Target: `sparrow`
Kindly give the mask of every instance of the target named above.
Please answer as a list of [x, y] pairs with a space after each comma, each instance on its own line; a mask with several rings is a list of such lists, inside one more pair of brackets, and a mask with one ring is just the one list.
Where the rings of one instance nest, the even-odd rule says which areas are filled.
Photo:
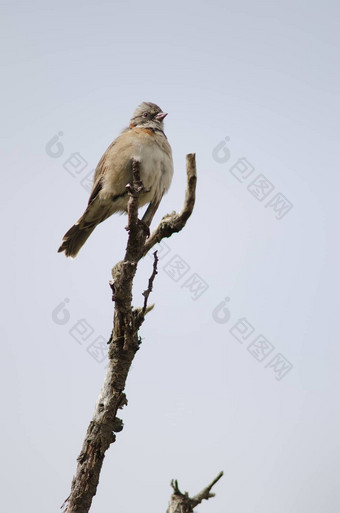
[[123, 130], [107, 149], [101, 158], [96, 168], [91, 192], [86, 210], [79, 219], [65, 234], [58, 252], [65, 252], [66, 256], [75, 257], [97, 225], [115, 213], [126, 213], [129, 196], [126, 185], [132, 182], [132, 173], [131, 160], [136, 158], [140, 163], [140, 174], [145, 190], [139, 198], [139, 206], [154, 202], [159, 202], [164, 194], [169, 189], [173, 174], [173, 164], [171, 147], [164, 132], [164, 119], [167, 115], [156, 104], [149, 102], [143, 102], [136, 109], [130, 121], [129, 127]]

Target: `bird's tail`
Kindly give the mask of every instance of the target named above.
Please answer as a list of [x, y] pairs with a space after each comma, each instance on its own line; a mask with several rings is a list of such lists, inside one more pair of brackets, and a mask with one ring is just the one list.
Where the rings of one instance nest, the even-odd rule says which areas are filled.
[[85, 223], [85, 226], [83, 223], [79, 223], [80, 220], [68, 230], [64, 236], [62, 243], [57, 252], [65, 252], [66, 257], [70, 256], [73, 258], [77, 255], [79, 251], [93, 231], [97, 223]]

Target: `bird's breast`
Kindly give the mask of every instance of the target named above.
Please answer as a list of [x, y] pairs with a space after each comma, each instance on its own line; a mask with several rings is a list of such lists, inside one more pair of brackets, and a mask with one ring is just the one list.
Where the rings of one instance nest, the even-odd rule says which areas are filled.
[[141, 179], [146, 189], [150, 189], [146, 202], [150, 201], [149, 197], [160, 199], [163, 194], [169, 189], [173, 174], [173, 166], [171, 150], [169, 143], [163, 135], [155, 135], [153, 132], [143, 139], [136, 142], [134, 157], [140, 161], [141, 175]]
[[[140, 205], [146, 204], [154, 199], [161, 199], [162, 195], [169, 189], [173, 174], [173, 165], [171, 148], [165, 136], [148, 129], [135, 128], [135, 129], [125, 131], [121, 135], [108, 149], [104, 156], [102, 166], [104, 170], [103, 177], [103, 185], [99, 198], [107, 200], [118, 195], [124, 194], [126, 190], [126, 184], [132, 181], [131, 170], [131, 160], [136, 158], [140, 163], [140, 172], [144, 187], [148, 190], [140, 199]], [[126, 195], [123, 202], [127, 203], [127, 197]]]

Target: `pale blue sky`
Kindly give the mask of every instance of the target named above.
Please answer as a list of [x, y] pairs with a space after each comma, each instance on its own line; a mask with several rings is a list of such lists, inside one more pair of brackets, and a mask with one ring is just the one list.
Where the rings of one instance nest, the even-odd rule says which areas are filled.
[[[56, 252], [63, 234], [83, 212], [89, 194], [80, 184], [124, 126], [140, 101], [153, 101], [169, 113], [164, 126], [173, 149], [175, 168], [173, 183], [158, 212], [158, 218], [182, 205], [185, 180], [185, 153], [196, 152], [198, 176], [197, 205], [184, 231], [168, 240], [152, 295], [156, 308], [142, 328], [143, 345], [138, 352], [127, 384], [128, 407], [121, 413], [125, 426], [105, 458], [100, 484], [91, 511], [95, 513], [111, 510], [128, 513], [144, 507], [151, 513], [167, 510], [171, 478], [178, 478], [181, 487], [195, 494], [222, 469], [226, 476], [216, 485], [216, 497], [198, 508], [199, 513], [318, 513], [339, 511], [339, 411], [338, 247], [339, 91], [339, 2], [191, 2], [61, 2], [8, 2], [2, 3], [3, 100], [2, 227], [2, 344], [3, 437], [1, 507], [14, 513], [57, 511], [68, 494], [81, 444], [104, 377], [105, 366], [90, 355], [92, 343], [109, 338], [113, 310], [108, 283], [112, 265], [122, 257], [126, 242], [125, 217], [112, 217], [96, 229], [74, 262]], [[139, 305], [153, 264], [147, 256], [137, 275], [134, 303]], [[292, 207], [280, 220], [273, 208], [276, 195], [282, 193]], [[283, 377], [272, 366], [279, 353], [294, 367]], [[68, 158], [77, 152], [86, 167], [73, 177]], [[90, 335], [81, 345], [73, 338], [80, 319]], [[228, 297], [226, 322], [217, 322], [214, 309]], [[197, 275], [206, 289], [197, 298], [190, 286]], [[258, 176], [263, 174], [268, 194], [261, 202]], [[236, 340], [244, 323], [249, 327], [249, 337], [242, 343]], [[46, 153], [46, 145], [60, 132], [59, 145]], [[187, 272], [182, 276], [173, 273], [179, 258]], [[253, 351], [263, 338], [270, 354]], [[228, 152], [216, 154], [216, 148], [226, 137]], [[66, 299], [66, 314], [55, 310]], [[239, 171], [246, 158], [249, 174]], [[59, 148], [60, 157], [49, 156]]]

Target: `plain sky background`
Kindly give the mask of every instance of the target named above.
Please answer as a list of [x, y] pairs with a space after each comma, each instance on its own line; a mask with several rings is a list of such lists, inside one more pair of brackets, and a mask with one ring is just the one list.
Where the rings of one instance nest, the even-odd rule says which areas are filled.
[[[2, 2], [2, 160], [1, 170], [2, 266], [2, 339], [1, 511], [43, 513], [57, 511], [69, 492], [80, 448], [105, 374], [105, 360], [100, 363], [87, 351], [95, 340], [107, 340], [111, 331], [113, 306], [108, 284], [111, 268], [122, 257], [126, 243], [125, 216], [115, 216], [98, 227], [73, 262], [56, 252], [64, 232], [80, 217], [89, 196], [80, 183], [94, 167], [109, 144], [127, 124], [135, 107], [143, 100], [157, 102], [166, 113], [165, 129], [173, 149], [175, 173], [172, 186], [157, 215], [181, 208], [185, 184], [185, 154], [196, 151], [198, 176], [197, 203], [185, 230], [166, 241], [168, 253], [162, 258], [151, 299], [157, 305], [141, 329], [143, 340], [127, 382], [128, 406], [121, 413], [125, 426], [106, 456], [92, 512], [165, 511], [171, 491], [169, 481], [176, 477], [183, 489], [195, 494], [223, 469], [226, 476], [215, 486], [216, 497], [196, 508], [199, 513], [314, 513], [339, 511], [339, 279], [338, 224], [339, 214], [339, 3], [335, 1], [235, 2], [72, 1], [34, 2]], [[133, 304], [140, 306], [153, 261], [147, 256], [138, 270]], [[262, 202], [250, 192], [258, 190], [251, 182], [261, 174], [275, 187]], [[279, 221], [270, 203], [279, 192], [294, 206]], [[255, 170], [241, 183], [230, 170], [242, 157]], [[274, 349], [260, 362], [251, 351], [261, 334]], [[293, 367], [282, 379], [270, 361], [281, 353]], [[75, 152], [87, 167], [71, 177], [69, 158]], [[254, 330], [243, 343], [235, 339], [241, 320]], [[190, 287], [193, 274], [208, 286], [198, 298]], [[81, 344], [73, 338], [80, 319], [87, 330]], [[174, 274], [179, 260], [187, 271], [184, 276]], [[214, 311], [226, 297], [228, 310]], [[60, 131], [59, 146], [50, 142]]]

